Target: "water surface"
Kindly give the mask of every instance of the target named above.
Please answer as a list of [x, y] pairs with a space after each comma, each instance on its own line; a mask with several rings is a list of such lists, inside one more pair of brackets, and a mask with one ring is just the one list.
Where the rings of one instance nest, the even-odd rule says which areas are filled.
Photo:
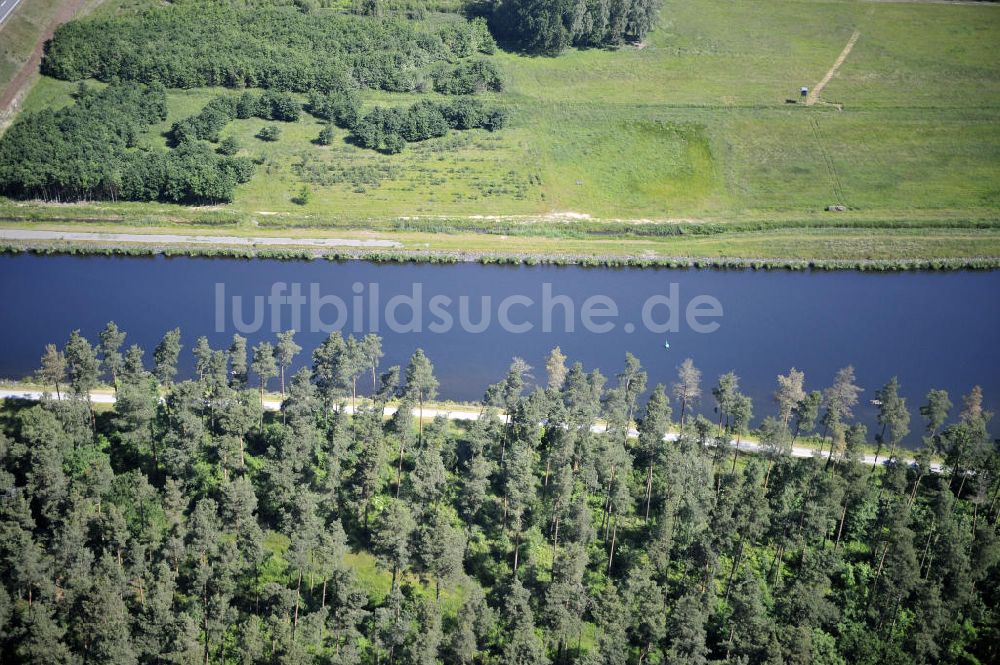
[[[235, 328], [230, 313], [223, 318], [224, 332], [217, 332], [217, 284], [223, 284], [229, 311], [233, 296], [243, 297], [243, 320], [253, 319], [253, 297], [269, 295], [275, 282], [298, 283], [307, 298], [311, 287], [324, 296], [337, 296], [347, 304], [350, 318], [356, 288], [369, 304], [374, 283], [378, 286], [386, 365], [403, 364], [416, 347], [423, 347], [434, 363], [443, 399], [478, 400], [488, 384], [499, 379], [514, 355], [537, 367], [534, 378], [543, 383], [545, 354], [558, 344], [567, 356], [612, 377], [622, 365], [626, 350], [638, 355], [650, 375], [650, 384], [673, 382], [678, 364], [689, 356], [704, 373], [703, 413], [713, 408], [709, 390], [719, 374], [735, 369], [745, 392], [753, 397], [756, 416], [772, 414], [775, 376], [793, 366], [805, 371], [808, 389], [823, 389], [841, 366], [853, 365], [865, 393], [856, 413], [874, 429], [874, 408], [869, 402], [876, 389], [896, 374], [911, 407], [915, 433], [921, 426], [917, 409], [929, 388], [947, 388], [955, 403], [977, 383], [984, 388], [987, 409], [1000, 410], [1000, 306], [1000, 272], [900, 273], [741, 271], [582, 268], [578, 267], [389, 264], [183, 258], [78, 257], [21, 255], [0, 257], [0, 289], [4, 325], [0, 326], [0, 377], [22, 377], [35, 369], [46, 342], [64, 343], [71, 330], [78, 327], [93, 343], [109, 318], [128, 333], [127, 344], [137, 343], [150, 352], [166, 329], [179, 325], [183, 334], [182, 372], [190, 376], [193, 360], [190, 351], [198, 335], [207, 335], [213, 347], [227, 347]], [[678, 332], [650, 333], [641, 323], [641, 308], [650, 296], [669, 294], [675, 282], [682, 308], [698, 295], [715, 297], [724, 309], [716, 332], [697, 333], [682, 321]], [[435, 319], [426, 303], [434, 295], [452, 298], [450, 310], [457, 322], [459, 298], [469, 298], [469, 319], [480, 321], [482, 296], [491, 297], [492, 324], [482, 332], [467, 332], [456, 326], [446, 335], [427, 330]], [[384, 306], [393, 296], [412, 293], [415, 282], [421, 285], [424, 302], [422, 332], [395, 333], [386, 328]], [[610, 333], [588, 332], [580, 322], [582, 302], [595, 294], [611, 297], [620, 312]], [[548, 283], [553, 295], [570, 295], [575, 308], [575, 331], [567, 333], [563, 308], [552, 307], [553, 332], [542, 332], [542, 285]], [[515, 294], [535, 300], [536, 307], [511, 307], [510, 320], [533, 325], [531, 332], [512, 334], [496, 323], [498, 302]], [[299, 365], [326, 334], [310, 330], [309, 308], [303, 307], [297, 340], [305, 349]], [[264, 330], [248, 336], [252, 344], [271, 337], [271, 310], [265, 307]], [[279, 310], [281, 328], [290, 327], [289, 309]], [[370, 306], [363, 312], [363, 332], [371, 329]], [[320, 314], [329, 323], [337, 313], [329, 305]], [[347, 331], [355, 330], [355, 321], [347, 318]], [[399, 320], [410, 320], [404, 306]]]

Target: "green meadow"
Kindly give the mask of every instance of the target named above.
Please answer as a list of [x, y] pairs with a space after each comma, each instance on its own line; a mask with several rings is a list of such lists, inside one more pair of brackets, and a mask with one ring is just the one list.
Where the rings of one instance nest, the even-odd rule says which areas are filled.
[[[345, 130], [338, 130], [330, 147], [313, 144], [323, 124], [306, 114], [297, 123], [281, 123], [281, 139], [269, 144], [254, 137], [267, 120], [237, 120], [225, 128], [259, 164], [254, 180], [240, 187], [232, 205], [194, 209], [154, 204], [102, 205], [100, 213], [164, 225], [196, 223], [212, 213], [217, 223], [246, 226], [377, 229], [384, 220], [422, 218], [430, 231], [448, 230], [449, 218], [505, 217], [537, 224], [540, 234], [551, 234], [550, 222], [579, 219], [622, 220], [622, 234], [647, 221], [769, 222], [816, 226], [833, 219], [840, 228], [857, 219], [908, 223], [919, 229], [927, 221], [996, 222], [1000, 195], [1000, 64], [994, 52], [1000, 41], [1000, 5], [772, 0], [750, 3], [666, 0], [657, 28], [643, 45], [612, 50], [570, 50], [557, 57], [533, 57], [501, 52], [493, 57], [506, 76], [507, 90], [489, 96], [512, 111], [511, 125], [497, 133], [473, 130], [407, 146], [401, 155], [385, 155], [352, 145]], [[981, 243], [955, 232], [955, 242], [916, 239], [899, 247], [901, 255], [948, 256], [970, 249], [984, 256], [997, 254], [997, 232], [987, 230]], [[170, 91], [170, 118], [141, 139], [152, 144], [166, 142], [162, 134], [174, 121], [198, 111], [214, 95], [236, 93], [219, 89]], [[844, 257], [892, 255], [896, 236], [867, 231], [858, 238], [841, 229], [828, 231]], [[69, 103], [74, 84], [42, 77], [25, 103], [28, 110]], [[799, 87], [817, 85], [856, 30], [861, 38], [812, 107], [799, 103]], [[752, 235], [712, 240], [706, 251], [771, 253], [769, 241], [755, 243]], [[366, 104], [402, 104], [436, 95], [370, 93]], [[808, 233], [782, 238], [790, 254], [810, 256]], [[305, 184], [312, 194], [305, 206], [293, 201]], [[846, 205], [845, 213], [825, 212], [828, 205]], [[63, 206], [57, 216], [73, 221]], [[433, 13], [427, 20], [449, 20]]]

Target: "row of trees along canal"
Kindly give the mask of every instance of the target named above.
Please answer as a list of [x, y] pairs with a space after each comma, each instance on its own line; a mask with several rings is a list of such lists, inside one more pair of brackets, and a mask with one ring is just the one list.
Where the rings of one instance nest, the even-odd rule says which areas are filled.
[[[847, 367], [825, 391], [807, 391], [801, 371], [777, 377], [776, 410], [757, 427], [766, 455], [729, 459], [729, 448], [706, 444], [747, 432], [754, 407], [729, 373], [707, 392], [692, 362], [681, 364], [676, 385], [647, 388], [645, 371], [631, 354], [612, 382], [553, 351], [537, 387], [520, 359], [483, 397], [480, 418], [466, 423], [423, 416], [438, 387], [431, 362], [419, 349], [406, 366], [380, 371], [381, 339], [331, 336], [312, 353], [312, 365], [287, 376], [300, 349], [290, 332], [251, 348], [237, 335], [229, 349], [212, 349], [204, 338], [195, 343], [196, 379], [178, 380], [181, 334], [171, 330], [154, 351], [151, 371], [137, 345], [125, 349], [125, 334], [109, 323], [96, 347], [75, 331], [63, 347], [47, 346], [39, 375], [65, 399], [6, 405], [0, 439], [0, 617], [0, 653], [7, 662], [185, 662], [490, 663], [776, 663], [995, 662], [998, 649], [996, 520], [1000, 456], [990, 443], [979, 391], [966, 396], [956, 417], [948, 394], [931, 390], [921, 411], [924, 445], [914, 466], [893, 462], [877, 469], [856, 461], [868, 433], [851, 418], [859, 391]], [[879, 390], [881, 428], [876, 437], [892, 457], [911, 423], [894, 379]], [[790, 458], [789, 445], [817, 427], [833, 450], [832, 461]], [[93, 409], [88, 396], [102, 378], [113, 382], [118, 399], [110, 410]], [[280, 411], [265, 415], [262, 399], [276, 377], [283, 399]], [[719, 418], [710, 421], [694, 411], [700, 400], [714, 400]], [[930, 453], [944, 454], [950, 473], [929, 474]], [[390, 399], [404, 407], [386, 417]]]

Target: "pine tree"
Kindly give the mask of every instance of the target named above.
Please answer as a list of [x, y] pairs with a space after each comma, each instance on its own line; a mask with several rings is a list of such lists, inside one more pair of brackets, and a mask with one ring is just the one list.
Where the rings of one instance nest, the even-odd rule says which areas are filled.
[[542, 642], [536, 632], [534, 614], [530, 606], [528, 594], [519, 580], [515, 576], [505, 594], [506, 601], [503, 614], [506, 626], [504, 643], [501, 656], [502, 662], [512, 665], [545, 665], [549, 662]]
[[[627, 630], [631, 643], [639, 647], [638, 663], [645, 663], [649, 658], [653, 649], [664, 637], [666, 628], [664, 622], [665, 610], [663, 592], [651, 576], [652, 571], [648, 565], [640, 564], [629, 571], [624, 591], [625, 604], [629, 609], [629, 619], [627, 625]], [[681, 610], [679, 605], [674, 614]]]
[[154, 369], [153, 374], [161, 385], [166, 386], [171, 385], [177, 372], [177, 363], [182, 346], [180, 342], [181, 334], [179, 327], [167, 332], [154, 351]]
[[303, 348], [294, 342], [294, 338], [295, 330], [290, 330], [278, 334], [278, 342], [274, 349], [274, 356], [280, 371], [280, 388], [282, 399], [284, 399], [285, 393], [285, 370], [290, 367], [295, 357]]
[[356, 503], [360, 505], [362, 526], [367, 532], [369, 525], [368, 517], [372, 500], [382, 488], [381, 470], [385, 456], [385, 447], [381, 413], [377, 410], [363, 410], [354, 416], [357, 435], [353, 448], [355, 461], [349, 480], [349, 488]]
[[666, 631], [668, 647], [664, 655], [664, 662], [674, 665], [701, 665], [707, 662], [706, 632], [705, 625], [707, 617], [703, 600], [698, 593], [688, 593], [681, 597], [670, 616]]
[[546, 362], [547, 382], [548, 388], [555, 391], [561, 390], [566, 379], [567, 373], [567, 369], [565, 364], [566, 358], [557, 345], [549, 354]]
[[593, 610], [594, 619], [599, 629], [596, 652], [597, 656], [596, 661], [605, 665], [627, 665], [629, 657], [629, 642], [627, 633], [631, 619], [629, 608], [626, 604], [613, 581], [609, 580], [594, 603]]
[[[251, 369], [259, 377], [259, 385], [260, 403], [262, 411], [264, 407], [264, 394], [267, 388], [267, 383], [278, 374], [277, 364], [274, 355], [274, 348], [270, 343], [265, 341], [257, 345], [253, 349], [253, 360], [251, 364]], [[262, 416], [260, 423], [262, 428], [263, 421]]]
[[496, 623], [495, 612], [487, 603], [481, 588], [478, 584], [472, 584], [466, 591], [462, 605], [456, 617], [456, 622], [447, 639], [446, 651], [448, 658], [445, 662], [452, 662], [458, 665], [472, 665], [480, 654], [487, 646], [487, 640]]
[[896, 447], [909, 432], [910, 413], [907, 407], [905, 398], [899, 396], [898, 392], [899, 386], [897, 378], [893, 377], [886, 385], [876, 392], [876, 399], [878, 403], [878, 422], [882, 430], [876, 438], [878, 444], [873, 469], [877, 467], [878, 459], [888, 431], [890, 447], [889, 460], [893, 459]]
[[44, 384], [51, 384], [55, 387], [57, 395], [57, 399], [61, 399], [60, 384], [66, 380], [67, 368], [67, 361], [63, 353], [59, 351], [54, 344], [47, 344], [41, 360], [41, 366], [38, 372], [39, 379]]
[[416, 548], [422, 569], [430, 573], [435, 579], [435, 599], [440, 602], [440, 588], [442, 582], [448, 583], [460, 577], [463, 572], [463, 556], [466, 544], [462, 533], [450, 524], [442, 509], [436, 509], [431, 512], [428, 519], [417, 528]]
[[701, 372], [694, 365], [692, 360], [689, 358], [684, 360], [678, 370], [678, 380], [673, 387], [674, 398], [681, 404], [680, 425], [683, 430], [687, 413], [699, 400], [701, 393], [700, 383], [701, 379]]
[[787, 375], [781, 375], [777, 376], [778, 388], [774, 396], [779, 408], [779, 419], [784, 427], [788, 428], [790, 420], [796, 408], [806, 397], [806, 393], [804, 389], [804, 373], [792, 367]]
[[26, 665], [69, 665], [74, 662], [73, 655], [65, 641], [66, 630], [56, 618], [53, 608], [42, 602], [33, 602], [30, 607], [23, 610], [20, 618], [23, 625], [23, 635], [16, 648], [17, 661]]
[[410, 564], [410, 539], [416, 528], [416, 524], [410, 511], [406, 504], [399, 500], [392, 500], [378, 516], [372, 535], [372, 549], [381, 564], [391, 570], [392, 574], [391, 588], [395, 589], [399, 573]]
[[800, 434], [807, 434], [811, 432], [815, 429], [815, 425], [823, 399], [821, 391], [810, 391], [793, 409], [793, 414], [796, 422], [792, 437], [792, 444], [797, 439]]
[[437, 395], [438, 382], [433, 373], [433, 366], [422, 350], [418, 348], [412, 356], [406, 369], [404, 395], [408, 400], [415, 401], [419, 407], [419, 442], [423, 440], [423, 407], [424, 401], [433, 399]]
[[431, 513], [442, 498], [447, 480], [447, 474], [442, 457], [442, 445], [447, 439], [448, 421], [442, 416], [438, 416], [429, 428], [424, 445], [418, 449], [415, 455], [413, 471], [408, 475], [409, 483], [408, 494], [414, 504], [422, 513]]
[[407, 649], [407, 661], [413, 665], [438, 665], [438, 654], [443, 638], [441, 609], [439, 603], [425, 602], [417, 603], [415, 614], [417, 629]]
[[120, 350], [126, 338], [126, 333], [120, 331], [114, 321], [109, 321], [100, 334], [99, 350], [104, 368], [110, 375], [112, 384], [116, 386], [124, 361]]
[[74, 330], [65, 347], [65, 357], [69, 374], [69, 382], [74, 395], [89, 400], [89, 392], [97, 385], [99, 377], [99, 363], [94, 349], [85, 338], [81, 336], [79, 330]]
[[378, 335], [372, 334], [368, 334], [360, 341], [360, 348], [361, 354], [371, 371], [373, 396], [377, 392], [378, 388], [376, 376], [379, 363], [384, 354], [382, 350], [382, 339]]
[[534, 473], [534, 465], [533, 452], [527, 444], [519, 441], [514, 444], [504, 471], [504, 525], [509, 525], [514, 534], [515, 539], [513, 553], [513, 571], [516, 578], [518, 565], [522, 533], [524, 529], [524, 516], [530, 502], [535, 500], [537, 479]]
[[209, 369], [212, 356], [212, 350], [209, 344], [207, 337], [201, 336], [197, 340], [192, 352], [195, 357], [195, 368], [199, 381], [203, 381]]
[[229, 348], [229, 354], [231, 362], [231, 376], [230, 385], [233, 389], [238, 390], [245, 388], [248, 384], [247, 340], [236, 333]]
[[556, 661], [560, 662], [564, 653], [582, 629], [582, 618], [587, 606], [587, 595], [583, 580], [587, 561], [586, 552], [581, 544], [571, 543], [553, 565], [552, 581], [546, 590], [540, 618], [548, 631], [549, 638], [556, 647]]

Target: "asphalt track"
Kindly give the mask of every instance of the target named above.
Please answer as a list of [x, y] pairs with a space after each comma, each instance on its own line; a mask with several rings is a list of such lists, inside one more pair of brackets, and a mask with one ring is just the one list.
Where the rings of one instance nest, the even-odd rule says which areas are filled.
[[0, 25], [2, 25], [11, 14], [20, 4], [21, 0], [0, 0]]

